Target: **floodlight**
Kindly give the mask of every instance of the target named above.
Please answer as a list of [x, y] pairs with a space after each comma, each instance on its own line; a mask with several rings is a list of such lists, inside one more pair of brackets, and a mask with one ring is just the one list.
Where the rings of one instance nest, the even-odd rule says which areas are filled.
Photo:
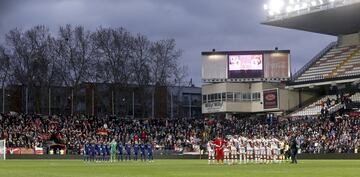
[[263, 8], [264, 6], [264, 10], [268, 10], [268, 5], [266, 4], [264, 4]]
[[295, 1], [293, 0], [289, 0], [289, 4], [291, 4], [291, 5], [295, 3]]
[[302, 2], [302, 7], [300, 8], [305, 9], [308, 7], [308, 4], [304, 2], [303, 4]]
[[285, 3], [284, 4], [284, 0], [271, 0], [269, 5], [269, 9], [276, 12], [280, 12], [283, 7]]
[[312, 2], [311, 0], [311, 5], [314, 6], [318, 5], [317, 4], [317, 2], [313, 0]]
[[288, 13], [292, 11], [293, 10], [292, 6], [288, 6], [286, 9], [286, 13], [287, 11]]

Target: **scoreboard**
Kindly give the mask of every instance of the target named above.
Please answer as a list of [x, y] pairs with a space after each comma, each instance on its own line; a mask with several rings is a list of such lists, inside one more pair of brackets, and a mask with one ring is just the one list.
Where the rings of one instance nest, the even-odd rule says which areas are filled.
[[276, 79], [274, 78], [288, 79], [291, 77], [290, 68], [290, 50], [268, 50], [266, 51], [236, 51], [214, 52], [203, 52], [202, 55], [203, 64], [202, 65], [202, 79], [205, 80], [218, 79], [222, 80], [235, 79]]

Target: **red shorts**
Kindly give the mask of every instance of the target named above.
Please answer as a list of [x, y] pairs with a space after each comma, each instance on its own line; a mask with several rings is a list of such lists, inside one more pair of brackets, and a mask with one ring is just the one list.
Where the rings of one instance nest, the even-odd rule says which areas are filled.
[[216, 159], [219, 160], [223, 160], [224, 158], [224, 150], [221, 148], [216, 148]]

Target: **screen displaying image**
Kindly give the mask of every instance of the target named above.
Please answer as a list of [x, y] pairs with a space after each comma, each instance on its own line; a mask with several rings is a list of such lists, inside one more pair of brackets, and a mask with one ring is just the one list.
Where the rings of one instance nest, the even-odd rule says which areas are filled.
[[262, 70], [263, 68], [263, 56], [261, 55], [230, 55], [229, 58], [229, 69], [230, 71], [243, 70]]
[[229, 78], [256, 78], [263, 77], [263, 55], [261, 54], [247, 54], [245, 55], [229, 55]]

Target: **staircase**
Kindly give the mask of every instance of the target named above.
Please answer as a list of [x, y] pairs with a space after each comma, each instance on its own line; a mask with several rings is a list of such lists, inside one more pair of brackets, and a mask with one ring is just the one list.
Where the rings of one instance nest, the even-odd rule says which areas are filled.
[[336, 66], [336, 68], [332, 70], [330, 76], [329, 74], [329, 78], [334, 77], [338, 75], [338, 70], [342, 69], [344, 70], [346, 69], [342, 67], [346, 65], [345, 64], [351, 61], [354, 57], [355, 56], [360, 52], [360, 48], [358, 48], [358, 49], [353, 52], [353, 53], [340, 63]]

